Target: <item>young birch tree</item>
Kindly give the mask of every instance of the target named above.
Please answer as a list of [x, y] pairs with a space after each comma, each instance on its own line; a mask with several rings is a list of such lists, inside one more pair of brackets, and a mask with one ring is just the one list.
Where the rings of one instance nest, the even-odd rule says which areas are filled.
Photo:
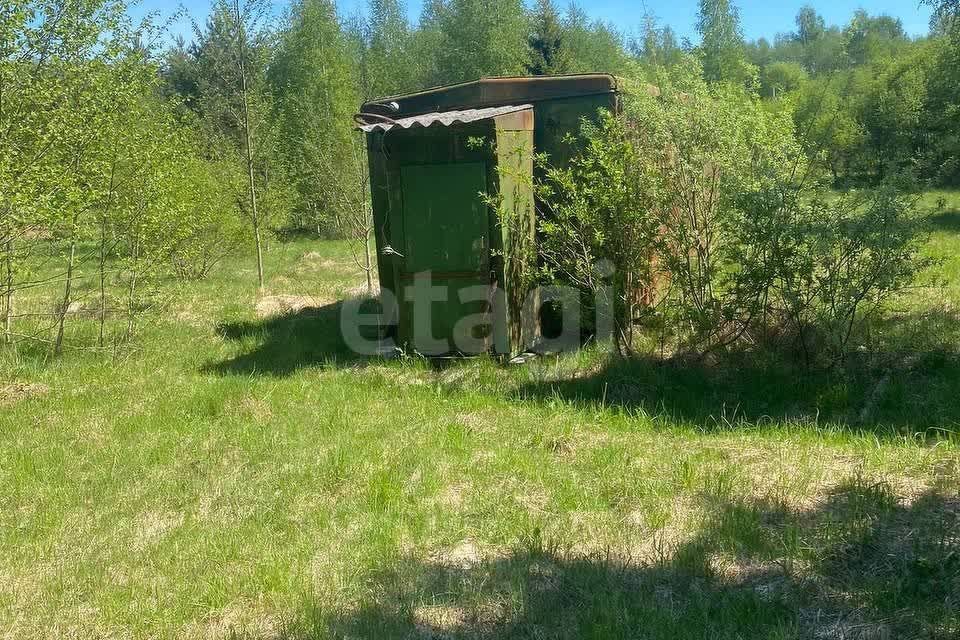
[[32, 0], [24, 2], [0, 2], [0, 246], [3, 268], [2, 289], [4, 342], [12, 342], [15, 337], [13, 324], [16, 317], [15, 300], [18, 289], [38, 284], [25, 281], [29, 277], [26, 266], [32, 247], [67, 215], [67, 209], [55, 205], [69, 199], [73, 165], [62, 163], [69, 149], [87, 145], [93, 130], [86, 119], [77, 117], [76, 104], [88, 107], [80, 93], [96, 81], [81, 83], [84, 67], [113, 56], [122, 8], [118, 3], [102, 0]]
[[259, 288], [263, 290], [264, 284], [262, 242], [260, 226], [260, 217], [258, 209], [253, 150], [253, 132], [251, 126], [251, 116], [248, 79], [247, 26], [246, 21], [250, 19], [252, 14], [246, 12], [255, 7], [253, 3], [247, 2], [244, 6], [245, 11], [241, 11], [241, 5], [240, 0], [234, 0], [233, 5], [235, 22], [238, 70], [242, 111], [242, 127], [244, 138], [244, 152], [246, 164], [250, 210], [256, 247], [257, 271]]
[[267, 63], [272, 47], [270, 27], [270, 6], [267, 0], [217, 0], [204, 31], [197, 29], [197, 44], [193, 52], [198, 66], [199, 107], [214, 147], [231, 142], [239, 154], [244, 169], [245, 193], [242, 200], [251, 224], [255, 247], [258, 285], [264, 287], [263, 240], [265, 217], [260, 205], [260, 196], [268, 171], [269, 158], [261, 157], [260, 135], [267, 122], [269, 98], [265, 86]]

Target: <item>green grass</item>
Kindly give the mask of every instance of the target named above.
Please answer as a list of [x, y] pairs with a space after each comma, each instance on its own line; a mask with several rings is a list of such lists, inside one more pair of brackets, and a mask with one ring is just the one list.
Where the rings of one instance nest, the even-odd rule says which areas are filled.
[[[104, 354], [77, 349], [94, 331], [92, 319], [70, 318], [66, 356], [49, 360], [43, 347], [0, 354], [0, 389], [0, 428], [0, 635], [7, 637], [432, 638], [436, 637], [857, 638], [903, 637], [954, 638], [960, 633], [960, 438], [960, 347], [954, 311], [960, 297], [960, 196], [932, 194], [921, 203], [932, 219], [931, 255], [944, 259], [933, 274], [948, 285], [915, 291], [891, 337], [916, 340], [918, 358], [871, 361], [837, 374], [799, 374], [782, 363], [744, 362], [694, 368], [615, 363], [592, 351], [508, 369], [482, 359], [436, 368], [419, 361], [383, 362], [352, 357], [338, 341], [337, 301], [363, 284], [343, 243], [296, 240], [270, 247], [267, 292], [259, 298], [248, 258], [222, 264], [207, 281], [182, 285], [164, 308], [143, 318], [137, 342]], [[261, 311], [307, 300], [311, 308], [259, 318]], [[42, 292], [23, 303], [40, 307]]]
[[921, 200], [919, 205], [929, 212], [933, 236], [930, 245], [930, 255], [943, 261], [938, 269], [938, 273], [944, 281], [951, 300], [955, 302], [960, 301], [960, 255], [958, 255], [957, 236], [960, 232], [960, 193], [952, 192], [927, 192]]

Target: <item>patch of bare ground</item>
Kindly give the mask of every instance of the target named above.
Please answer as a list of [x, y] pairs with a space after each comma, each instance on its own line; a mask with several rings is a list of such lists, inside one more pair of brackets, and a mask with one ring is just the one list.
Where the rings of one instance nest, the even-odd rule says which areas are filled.
[[380, 295], [380, 292], [378, 286], [374, 285], [373, 291], [368, 290], [367, 286], [365, 284], [351, 287], [346, 290], [346, 297], [354, 299], [361, 299], [374, 298]]
[[336, 261], [324, 256], [318, 252], [312, 251], [303, 255], [293, 270], [298, 273], [315, 272], [321, 271], [324, 272], [333, 272], [339, 274], [343, 274], [353, 272], [358, 269], [357, 265], [351, 261]]
[[0, 383], [0, 406], [8, 406], [27, 399], [44, 395], [50, 391], [50, 388], [46, 385], [38, 383], [25, 383], [15, 382], [13, 383]]
[[444, 385], [462, 387], [466, 386], [464, 382], [474, 382], [469, 379], [477, 377], [477, 372], [467, 367], [451, 367], [440, 372], [437, 376], [439, 382]]
[[[435, 638], [459, 637], [464, 630], [478, 631], [492, 630], [507, 617], [505, 603], [495, 598], [483, 598], [482, 601], [466, 603], [425, 603], [413, 608], [413, 618], [416, 637]], [[473, 575], [490, 577], [490, 572], [498, 562], [505, 560], [507, 556], [499, 549], [482, 545], [471, 539], [466, 539], [451, 547], [434, 552], [427, 557], [426, 564], [437, 570], [457, 574], [464, 572]]]
[[499, 624], [507, 619], [507, 608], [503, 603], [495, 601], [486, 601], [466, 608], [449, 605], [426, 605], [414, 608], [413, 617], [416, 638], [442, 639], [463, 637], [464, 633], [468, 632], [470, 637], [482, 637], [486, 634], [492, 634]]
[[190, 623], [180, 630], [179, 637], [185, 640], [197, 638], [216, 640], [248, 637], [266, 640], [283, 637], [283, 619], [260, 600], [238, 600], [221, 609], [210, 613], [202, 619]]
[[135, 549], [142, 550], [150, 547], [158, 542], [166, 535], [182, 525], [184, 521], [184, 514], [173, 512], [157, 512], [151, 511], [142, 515], [135, 524], [133, 545]]
[[174, 311], [170, 317], [178, 323], [197, 328], [203, 328], [211, 324], [210, 319], [191, 309], [184, 308]]
[[753, 591], [761, 599], [765, 601], [781, 600], [789, 596], [791, 588], [790, 576], [786, 575], [783, 563], [771, 561], [759, 561], [752, 559], [742, 558], [726, 553], [719, 553], [709, 556], [708, 563], [715, 575], [728, 584]]
[[472, 434], [489, 434], [496, 433], [502, 426], [499, 421], [503, 421], [503, 416], [495, 411], [488, 409], [477, 409], [475, 410], [457, 412], [453, 417], [453, 422], [463, 428], [465, 432]]
[[258, 318], [265, 318], [303, 311], [304, 309], [317, 308], [331, 303], [335, 301], [311, 296], [284, 294], [262, 296], [256, 301], [255, 311]]
[[440, 567], [468, 569], [477, 567], [484, 563], [498, 559], [502, 554], [495, 549], [480, 546], [477, 542], [471, 539], [466, 539], [452, 547], [434, 552], [428, 559], [429, 564]]
[[273, 416], [273, 412], [269, 403], [262, 399], [247, 395], [241, 398], [237, 401], [232, 403], [228, 403], [227, 412], [243, 419], [249, 420], [259, 425], [263, 425], [271, 420]]
[[[643, 535], [639, 542], [622, 552], [623, 561], [645, 565], [653, 565], [670, 561], [681, 546], [693, 539], [697, 532], [697, 523], [703, 519], [703, 511], [691, 497], [679, 496], [672, 503], [669, 520], [665, 524], [654, 529]], [[641, 509], [627, 514], [628, 523], [639, 528], [646, 528], [648, 524], [646, 515]]]
[[301, 259], [302, 262], [328, 269], [340, 266], [349, 266], [350, 262], [337, 262], [330, 259], [319, 252], [313, 251], [305, 253]]
[[415, 608], [413, 612], [413, 620], [417, 633], [424, 637], [448, 637], [459, 629], [464, 627], [468, 624], [469, 618], [468, 612], [459, 607], [447, 605], [426, 605]]
[[472, 432], [480, 431], [484, 431], [491, 422], [491, 419], [478, 412], [462, 412], [457, 414], [454, 418], [455, 422]]
[[464, 505], [466, 498], [472, 490], [469, 484], [454, 484], [448, 486], [441, 491], [437, 497], [437, 503], [444, 508], [455, 511], [459, 511]]
[[429, 382], [429, 373], [411, 368], [401, 367], [391, 367], [379, 365], [373, 365], [364, 367], [358, 366], [354, 368], [354, 372], [365, 377], [372, 375], [401, 386], [426, 386]]

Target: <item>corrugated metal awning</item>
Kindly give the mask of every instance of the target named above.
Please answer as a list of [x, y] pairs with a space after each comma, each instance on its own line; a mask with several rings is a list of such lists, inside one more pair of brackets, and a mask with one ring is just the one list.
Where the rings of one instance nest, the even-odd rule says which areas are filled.
[[456, 124], [462, 124], [484, 120], [532, 109], [533, 105], [526, 104], [522, 105], [512, 105], [489, 108], [458, 110], [425, 114], [390, 120], [382, 116], [371, 114], [357, 114], [358, 121], [370, 123], [359, 125], [359, 129], [367, 133], [371, 133], [375, 131], [388, 131], [395, 128], [409, 129], [415, 127], [427, 127], [438, 125], [446, 127]]

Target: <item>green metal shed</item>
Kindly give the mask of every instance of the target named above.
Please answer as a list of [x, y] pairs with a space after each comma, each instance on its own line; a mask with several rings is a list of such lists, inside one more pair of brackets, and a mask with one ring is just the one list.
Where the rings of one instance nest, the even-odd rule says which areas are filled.
[[[533, 154], [548, 153], [552, 164], [561, 166], [570, 160], [571, 148], [564, 138], [578, 131], [583, 118], [595, 118], [600, 108], [617, 111], [619, 91], [615, 77], [604, 74], [520, 78], [490, 78], [364, 103], [357, 120], [367, 137], [371, 190], [381, 289], [392, 294], [398, 304], [390, 324], [397, 343], [429, 356], [491, 352], [510, 357], [527, 349], [540, 338], [539, 314], [529, 302], [530, 278], [523, 261], [511, 258], [535, 243], [535, 208], [533, 190]], [[419, 287], [429, 282], [441, 292], [432, 302]]]

